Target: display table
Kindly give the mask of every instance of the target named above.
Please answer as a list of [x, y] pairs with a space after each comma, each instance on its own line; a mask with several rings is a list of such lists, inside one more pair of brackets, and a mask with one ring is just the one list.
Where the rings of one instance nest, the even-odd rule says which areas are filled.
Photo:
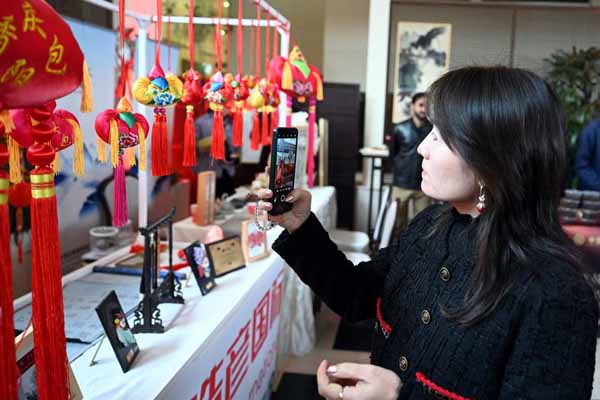
[[71, 364], [85, 399], [211, 399], [218, 398], [261, 399], [268, 395], [276, 360], [276, 340], [279, 328], [279, 312], [282, 292], [283, 262], [276, 254], [249, 265], [243, 269], [217, 279], [217, 287], [203, 298], [193, 278], [183, 289], [184, 305], [160, 305], [163, 319], [172, 319], [164, 334], [135, 334], [140, 348], [140, 353], [131, 370], [124, 375], [110, 345], [105, 341], [100, 348], [94, 366], [89, 365], [97, 345], [87, 351]]
[[[312, 292], [287, 265], [285, 271], [285, 290], [282, 308], [281, 335], [279, 342], [279, 354], [280, 358], [284, 357], [289, 354], [298, 356], [310, 352], [314, 346], [316, 341], [313, 308]], [[336, 193], [334, 186], [316, 187], [309, 190], [312, 195], [311, 209], [327, 230], [335, 228], [337, 219]], [[190, 241], [202, 240], [207, 232], [207, 228], [194, 224], [190, 217], [173, 224], [174, 240]], [[214, 222], [223, 228], [225, 235], [239, 233], [241, 221], [249, 219], [244, 208], [222, 221]], [[282, 229], [278, 227], [268, 232], [270, 244], [281, 233]], [[237, 226], [238, 232], [232, 232], [232, 226]]]

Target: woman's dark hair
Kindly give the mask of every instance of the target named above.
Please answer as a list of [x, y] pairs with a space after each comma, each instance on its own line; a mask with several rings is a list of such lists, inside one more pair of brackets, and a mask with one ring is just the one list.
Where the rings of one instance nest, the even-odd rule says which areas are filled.
[[[534, 73], [526, 70], [498, 66], [494, 67], [467, 67], [448, 72], [431, 85], [429, 92], [429, 115], [445, 143], [473, 170], [476, 178], [485, 184], [486, 211], [477, 218], [478, 255], [463, 308], [445, 312], [449, 318], [465, 325], [476, 323], [491, 313], [514, 283], [518, 269], [528, 268], [537, 274], [544, 266], [543, 260], [549, 257], [562, 260], [577, 270], [581, 268], [572, 244], [562, 230], [558, 218], [557, 210], [566, 171], [567, 143], [563, 113], [556, 95], [546, 82]], [[445, 223], [442, 218], [438, 229]]]

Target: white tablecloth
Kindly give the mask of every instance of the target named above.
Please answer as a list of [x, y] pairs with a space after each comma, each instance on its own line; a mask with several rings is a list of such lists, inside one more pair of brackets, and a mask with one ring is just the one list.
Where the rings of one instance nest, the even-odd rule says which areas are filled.
[[193, 278], [183, 290], [185, 305], [160, 305], [163, 319], [172, 321], [164, 334], [135, 334], [141, 351], [129, 372], [123, 373], [110, 345], [106, 342], [102, 345], [96, 359], [99, 364], [89, 367], [96, 345], [71, 364], [85, 399], [163, 399], [200, 400], [218, 397], [209, 397], [211, 387], [222, 394], [222, 398], [261, 399], [270, 392], [270, 380], [275, 368], [280, 304], [283, 260], [274, 253], [269, 257], [249, 265], [243, 269], [217, 279], [217, 287], [203, 298]]

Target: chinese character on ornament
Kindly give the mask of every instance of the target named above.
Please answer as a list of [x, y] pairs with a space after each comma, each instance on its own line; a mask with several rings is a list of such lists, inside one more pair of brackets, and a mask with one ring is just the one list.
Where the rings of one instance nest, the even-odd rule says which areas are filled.
[[17, 37], [15, 31], [16, 33], [16, 27], [12, 23], [14, 18], [11, 14], [11, 16], [4, 16], [0, 24], [0, 56], [4, 52], [11, 39], [16, 41]]
[[17, 59], [4, 73], [0, 79], [0, 83], [5, 83], [10, 80], [14, 80], [14, 84], [17, 86], [23, 86], [31, 79], [35, 72], [34, 68], [25, 66], [27, 63], [25, 59]]
[[229, 362], [226, 373], [226, 400], [229, 400], [233, 399], [249, 368], [249, 353], [250, 321], [248, 321], [245, 326], [241, 328], [237, 338], [228, 350]]
[[44, 40], [47, 37], [45, 31], [39, 26], [44, 21], [40, 18], [36, 17], [35, 9], [33, 7], [27, 0], [23, 4], [24, 17], [23, 24], [23, 32], [33, 31], [37, 31]]
[[266, 339], [269, 326], [269, 302], [270, 294], [268, 291], [255, 309], [253, 315], [253, 324], [252, 347], [252, 361], [254, 361]]
[[221, 361], [212, 368], [210, 376], [203, 382], [201, 389], [200, 400], [222, 400], [222, 384], [224, 380], [220, 379], [217, 384], [217, 374], [223, 363], [222, 359]]
[[45, 70], [50, 73], [62, 75], [66, 73], [67, 66], [64, 62], [62, 66], [59, 66], [62, 62], [64, 52], [64, 48], [58, 41], [58, 37], [54, 34], [54, 39], [52, 44], [49, 49], [49, 55], [48, 60], [45, 67]]

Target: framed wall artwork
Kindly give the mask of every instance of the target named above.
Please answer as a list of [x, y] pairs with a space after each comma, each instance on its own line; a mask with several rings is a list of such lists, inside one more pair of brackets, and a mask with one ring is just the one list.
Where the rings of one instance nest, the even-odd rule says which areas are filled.
[[413, 94], [426, 91], [431, 84], [449, 69], [451, 46], [451, 24], [443, 23], [409, 22], [400, 21], [397, 27], [394, 69], [392, 123], [398, 123], [410, 118], [410, 105]]
[[242, 248], [244, 255], [247, 264], [259, 260], [268, 256], [269, 254], [266, 232], [259, 230], [254, 221], [244, 221], [242, 224]]

